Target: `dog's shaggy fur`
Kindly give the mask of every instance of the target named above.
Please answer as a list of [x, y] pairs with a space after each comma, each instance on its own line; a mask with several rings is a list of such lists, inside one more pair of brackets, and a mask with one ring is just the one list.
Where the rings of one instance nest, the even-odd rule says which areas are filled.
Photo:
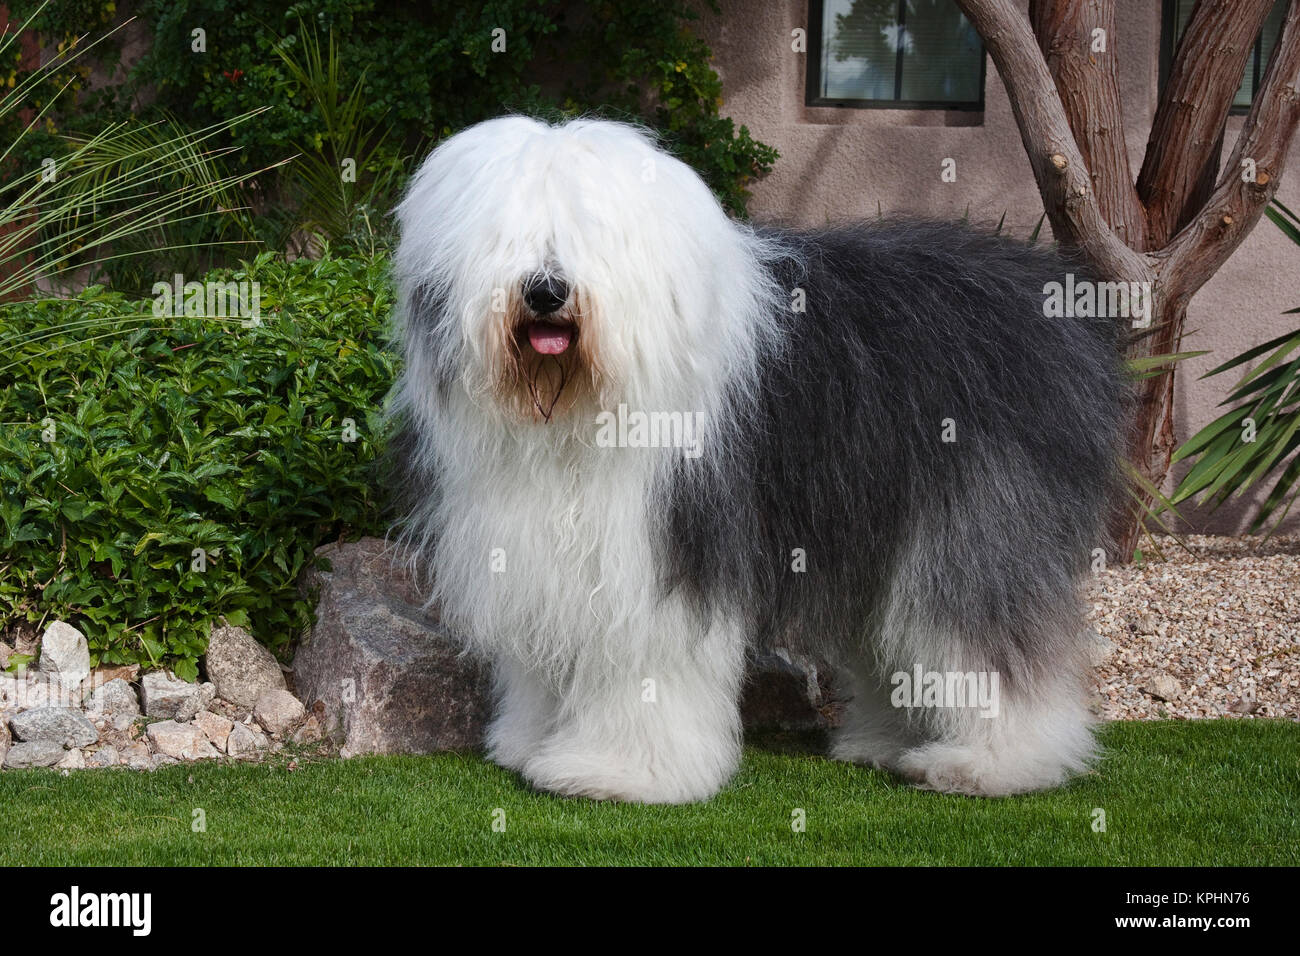
[[[441, 144], [419, 171], [398, 211], [403, 232], [396, 260], [405, 368], [392, 396], [396, 461], [405, 495], [404, 541], [433, 571], [430, 601], [494, 667], [499, 702], [488, 740], [490, 757], [547, 791], [629, 801], [678, 802], [706, 799], [728, 780], [740, 757], [739, 697], [747, 648], [777, 645], [833, 662], [853, 693], [833, 756], [888, 769], [929, 788], [992, 796], [1054, 786], [1085, 766], [1093, 746], [1083, 688], [1087, 662], [1076, 585], [1101, 537], [1099, 518], [1112, 489], [1122, 387], [1112, 319], [1045, 319], [1044, 287], [1081, 268], [1054, 252], [949, 223], [887, 222], [810, 232], [760, 230], [729, 220], [699, 177], [631, 126], [582, 119], [557, 126], [514, 116], [476, 125]], [[1001, 699], [995, 718], [968, 707], [895, 705], [894, 674], [924, 672], [997, 674]], [[605, 447], [600, 424], [617, 410], [691, 417], [697, 448]]]

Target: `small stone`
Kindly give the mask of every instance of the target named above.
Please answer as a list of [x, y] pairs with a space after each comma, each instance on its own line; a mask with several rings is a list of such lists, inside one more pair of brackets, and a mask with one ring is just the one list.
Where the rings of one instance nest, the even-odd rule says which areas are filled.
[[83, 689], [88, 694], [113, 680], [121, 679], [130, 684], [138, 682], [140, 669], [139, 665], [133, 664], [129, 665], [103, 665], [92, 672]]
[[16, 709], [16, 702], [18, 691], [18, 681], [14, 676], [6, 674], [0, 673], [0, 708], [9, 707]]
[[208, 677], [214, 683], [216, 695], [245, 709], [253, 709], [260, 694], [267, 689], [285, 689], [285, 678], [275, 657], [243, 628], [221, 625], [212, 629], [204, 661]]
[[121, 678], [116, 678], [105, 683], [90, 694], [86, 701], [85, 709], [92, 714], [125, 715], [135, 716], [141, 714], [137, 694], [127, 681]]
[[174, 720], [181, 723], [190, 721], [202, 707], [202, 691], [199, 685], [185, 682], [164, 671], [154, 671], [144, 676], [142, 682], [145, 713], [150, 717]]
[[86, 760], [83, 752], [79, 749], [73, 749], [68, 751], [64, 757], [55, 765], [57, 769], [70, 770], [84, 769], [86, 766]]
[[0, 672], [8, 667], [9, 659], [14, 652], [12, 647], [3, 642], [0, 642]]
[[305, 745], [317, 743], [323, 738], [323, 732], [319, 720], [316, 715], [312, 713], [298, 729], [293, 732], [291, 739], [294, 744]]
[[1151, 696], [1159, 700], [1172, 701], [1178, 698], [1182, 692], [1182, 688], [1178, 681], [1170, 675], [1162, 673], [1154, 677], [1143, 690]]
[[218, 750], [225, 751], [228, 737], [234, 726], [234, 722], [217, 714], [204, 710], [195, 716], [193, 723], [201, 729], [208, 739]]
[[112, 728], [120, 733], [128, 731], [135, 723], [139, 719], [139, 715], [123, 714], [112, 716], [111, 723]]
[[0, 766], [2, 766], [6, 755], [11, 743], [11, 736], [8, 727], [7, 722], [0, 722]]
[[10, 728], [17, 739], [30, 742], [40, 741], [57, 743], [61, 746], [80, 747], [95, 743], [100, 735], [88, 719], [76, 709], [64, 707], [43, 707], [25, 711], [10, 719]]
[[103, 746], [86, 757], [86, 765], [91, 768], [104, 768], [117, 766], [121, 759], [119, 752], [113, 746]]
[[1088, 631], [1086, 639], [1088, 651], [1091, 662], [1094, 667], [1101, 666], [1116, 650], [1115, 644], [1096, 630]]
[[51, 766], [63, 759], [65, 751], [61, 744], [47, 741], [19, 742], [9, 748], [3, 764], [6, 769], [23, 769]]
[[42, 637], [38, 668], [41, 672], [56, 678], [66, 687], [76, 688], [90, 675], [90, 663], [88, 645], [85, 637], [79, 630], [61, 621], [55, 621], [47, 627]]
[[27, 671], [24, 675], [16, 677], [0, 677], [0, 701], [6, 709], [21, 712], [33, 708], [51, 706], [52, 691], [49, 682], [38, 672]]
[[254, 708], [254, 715], [263, 728], [273, 734], [284, 734], [301, 722], [306, 713], [306, 709], [301, 702], [286, 690], [270, 689], [264, 691], [259, 695]]
[[166, 720], [150, 724], [146, 731], [149, 740], [158, 753], [177, 759], [193, 760], [217, 757], [217, 752], [204, 733], [197, 725], [188, 723], [179, 723], [173, 720]]
[[242, 756], [269, 749], [269, 742], [265, 735], [243, 723], [236, 723], [228, 736], [226, 748], [228, 754], [232, 756]]

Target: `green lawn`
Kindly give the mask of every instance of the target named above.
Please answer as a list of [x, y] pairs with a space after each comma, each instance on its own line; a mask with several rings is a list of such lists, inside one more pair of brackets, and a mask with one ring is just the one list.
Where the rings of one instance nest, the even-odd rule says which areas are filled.
[[[284, 759], [271, 764], [173, 766], [148, 775], [125, 771], [7, 771], [0, 775], [0, 863], [73, 865], [436, 864], [1011, 864], [1190, 865], [1297, 864], [1300, 860], [1300, 724], [1260, 720], [1112, 724], [1101, 734], [1108, 754], [1095, 773], [1056, 792], [1001, 800], [983, 800], [916, 792], [879, 773], [837, 764], [777, 741], [748, 749], [742, 770], [726, 790], [707, 804], [679, 807], [611, 805], [532, 794], [512, 775], [471, 756], [383, 757], [309, 762], [290, 772]], [[1105, 810], [1106, 832], [1093, 832], [1093, 808]], [[806, 814], [806, 832], [794, 832], [791, 823], [796, 807]], [[207, 832], [192, 832], [196, 807], [204, 811]], [[504, 811], [505, 832], [493, 830], [494, 811]]]

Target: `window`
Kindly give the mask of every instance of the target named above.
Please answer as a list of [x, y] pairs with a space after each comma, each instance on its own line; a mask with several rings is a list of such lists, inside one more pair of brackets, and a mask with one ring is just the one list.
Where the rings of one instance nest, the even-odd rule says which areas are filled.
[[[1232, 113], [1246, 113], [1253, 100], [1254, 94], [1261, 82], [1270, 57], [1280, 33], [1287, 7], [1287, 0], [1278, 0], [1269, 14], [1247, 62], [1242, 83], [1233, 100]], [[1189, 21], [1195, 4], [1195, 0], [1165, 0], [1164, 15], [1164, 27], [1162, 33], [1161, 82], [1163, 88], [1173, 61], [1176, 45]]]
[[809, 7], [810, 36], [806, 98], [808, 105], [824, 105], [892, 108], [983, 109], [985, 57], [980, 37], [951, 0], [811, 0]]

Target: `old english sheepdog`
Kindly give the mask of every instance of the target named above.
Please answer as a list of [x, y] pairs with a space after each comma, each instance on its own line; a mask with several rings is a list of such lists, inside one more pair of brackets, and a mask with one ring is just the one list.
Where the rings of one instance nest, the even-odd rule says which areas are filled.
[[1085, 767], [1094, 749], [1084, 688], [1088, 657], [1077, 586], [1102, 538], [1102, 515], [1113, 487], [1123, 388], [1113, 319], [1048, 316], [1044, 289], [1081, 270], [1059, 253], [955, 224], [899, 220], [804, 232], [761, 228], [730, 220], [700, 177], [633, 126], [584, 118], [556, 125], [513, 115], [484, 122], [445, 140], [421, 166], [398, 210], [402, 235], [395, 259], [404, 368], [390, 398], [406, 545], [430, 570], [429, 603], [493, 668], [497, 704], [486, 742], [490, 758], [547, 792], [624, 801], [676, 803], [710, 798], [737, 769], [743, 736], [738, 704], [750, 649], [782, 647], [832, 664], [851, 698], [831, 744], [833, 757], [889, 770], [927, 789], [995, 796], [1055, 786]]

